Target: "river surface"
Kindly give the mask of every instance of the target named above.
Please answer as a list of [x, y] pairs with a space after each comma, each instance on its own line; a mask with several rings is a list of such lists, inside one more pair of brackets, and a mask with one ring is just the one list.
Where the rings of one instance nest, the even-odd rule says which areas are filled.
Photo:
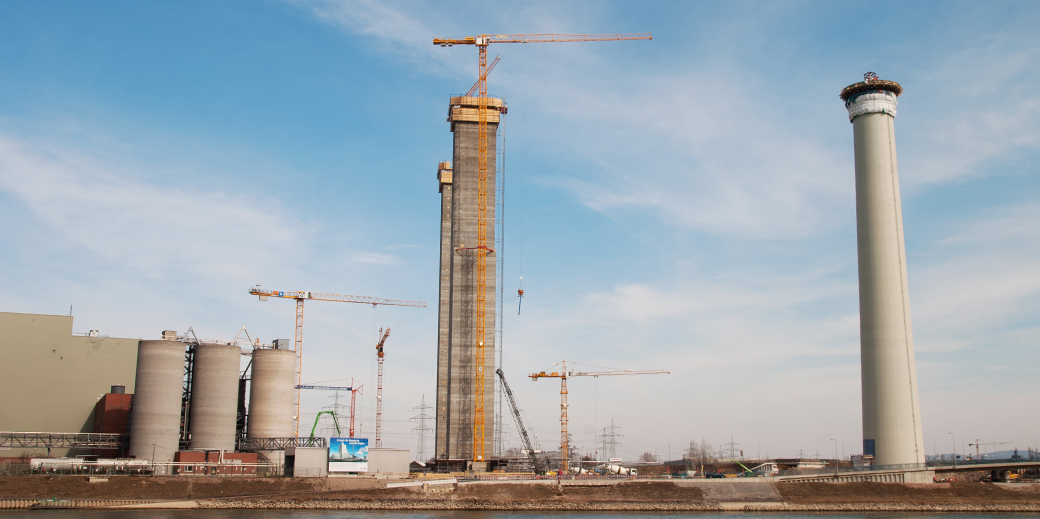
[[721, 513], [715, 512], [557, 512], [447, 511], [390, 511], [292, 510], [227, 510], [202, 509], [192, 510], [0, 510], [0, 518], [65, 519], [234, 519], [676, 519], [689, 516], [693, 519], [761, 519], [767, 517], [771, 519], [939, 519], [1040, 519], [1040, 513], [950, 513], [876, 512], [850, 513], [819, 513], [759, 512], [752, 513], [738, 512]]

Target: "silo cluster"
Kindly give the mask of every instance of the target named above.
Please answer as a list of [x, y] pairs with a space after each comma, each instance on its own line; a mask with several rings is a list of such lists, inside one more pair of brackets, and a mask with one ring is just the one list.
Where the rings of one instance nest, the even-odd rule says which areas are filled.
[[[131, 417], [129, 453], [131, 457], [162, 463], [173, 462], [179, 450], [235, 452], [239, 433], [239, 390], [242, 350], [237, 344], [207, 343], [188, 344], [178, 339], [174, 333], [164, 334], [164, 340], [143, 340], [139, 342], [136, 378], [136, 386]], [[246, 435], [251, 440], [266, 438], [284, 438], [293, 436], [293, 398], [295, 379], [295, 356], [292, 350], [274, 348], [255, 348], [251, 354], [251, 378]], [[281, 458], [273, 453], [261, 453], [270, 459]], [[187, 445], [181, 445], [183, 435]]]

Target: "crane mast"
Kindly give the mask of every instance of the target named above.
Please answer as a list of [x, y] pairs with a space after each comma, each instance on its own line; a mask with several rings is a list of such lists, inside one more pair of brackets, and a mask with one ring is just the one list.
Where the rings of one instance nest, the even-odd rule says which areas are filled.
[[382, 395], [383, 368], [384, 354], [384, 344], [390, 332], [389, 326], [384, 333], [381, 328], [380, 333], [382, 334], [380, 339], [376, 346], [377, 354], [377, 383], [376, 406], [376, 421], [375, 444], [375, 448], [382, 448], [381, 435]]
[[475, 331], [476, 350], [475, 355], [475, 394], [473, 424], [473, 450], [472, 457], [474, 461], [484, 461], [485, 444], [484, 393], [485, 374], [483, 370], [485, 361], [486, 296], [487, 254], [491, 251], [487, 244], [487, 218], [488, 112], [487, 77], [489, 70], [487, 59], [487, 46], [492, 43], [531, 43], [648, 40], [653, 39], [650, 33], [592, 35], [572, 34], [540, 34], [484, 35], [461, 38], [433, 38], [433, 44], [445, 47], [456, 45], [475, 45], [478, 51], [478, 185], [477, 208], [477, 281]]

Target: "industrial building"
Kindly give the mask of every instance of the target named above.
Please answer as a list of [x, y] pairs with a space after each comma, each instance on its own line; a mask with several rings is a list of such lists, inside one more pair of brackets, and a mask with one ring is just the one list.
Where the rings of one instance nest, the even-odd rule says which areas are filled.
[[[95, 431], [95, 409], [101, 401], [103, 409], [106, 403], [113, 407], [128, 406], [126, 393], [134, 393], [138, 339], [107, 337], [95, 330], [73, 335], [73, 316], [0, 312], [0, 392], [3, 396], [0, 431], [89, 433]], [[90, 450], [62, 448], [52, 448], [49, 455], [56, 456], [90, 454]], [[25, 450], [0, 447], [0, 457], [17, 457]], [[106, 397], [113, 386], [121, 386], [125, 391], [123, 396]], [[46, 448], [36, 450], [41, 455], [47, 454]], [[110, 430], [113, 424], [100, 424]]]
[[[161, 332], [161, 340], [113, 339], [94, 332], [73, 336], [71, 316], [0, 313], [0, 388], [4, 396], [0, 418], [0, 458], [43, 457], [74, 457], [75, 465], [83, 470], [96, 458], [130, 458], [136, 474], [143, 470], [156, 475], [210, 474], [215, 475], [316, 475], [328, 473], [317, 453], [327, 451], [324, 438], [298, 438], [293, 435], [293, 397], [295, 390], [295, 355], [285, 339], [262, 345], [258, 340], [243, 347], [236, 341], [201, 341], [191, 333]], [[370, 453], [372, 471], [408, 473], [408, 450], [372, 449]], [[311, 455], [303, 466], [293, 459], [296, 449], [305, 449]]]
[[[483, 290], [484, 304], [484, 366], [476, 366], [479, 277], [477, 263], [482, 251], [478, 250], [478, 215], [479, 101], [477, 97], [458, 96], [450, 98], [448, 118], [453, 136], [453, 162], [442, 162], [437, 170], [441, 201], [440, 270], [435, 457], [442, 460], [474, 460], [474, 424], [477, 402], [477, 371], [482, 370], [484, 376], [483, 432], [488, 441], [494, 437], [494, 399], [495, 343], [496, 265], [494, 250], [489, 251]], [[502, 99], [487, 98], [487, 183], [493, 188], [485, 190], [486, 221], [495, 222], [495, 165], [497, 130], [505, 105]], [[494, 225], [487, 229], [487, 243], [494, 243]]]
[[860, 314], [863, 454], [874, 458], [875, 465], [925, 464], [925, 457], [910, 311], [907, 271], [894, 133], [897, 98], [904, 90], [897, 82], [878, 79], [873, 73], [868, 73], [863, 81], [844, 88], [840, 95], [847, 108], [854, 135]]

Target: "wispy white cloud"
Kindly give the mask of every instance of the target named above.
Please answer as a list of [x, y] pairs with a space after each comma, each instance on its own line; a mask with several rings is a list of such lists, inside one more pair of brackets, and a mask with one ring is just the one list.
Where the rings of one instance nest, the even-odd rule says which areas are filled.
[[243, 279], [259, 272], [290, 268], [286, 256], [271, 253], [272, 249], [300, 249], [308, 240], [308, 230], [281, 209], [276, 201], [255, 199], [244, 194], [161, 186], [147, 182], [130, 158], [124, 163], [110, 163], [62, 144], [26, 141], [0, 134], [0, 189], [19, 202], [33, 215], [68, 241], [97, 256], [149, 277], [162, 278], [178, 273], [209, 279]]
[[728, 71], [704, 71], [644, 78], [647, 85], [655, 85], [645, 92], [633, 84], [628, 91], [588, 92], [570, 88], [556, 94], [570, 110], [554, 114], [568, 121], [560, 126], [587, 124], [628, 128], [624, 134], [606, 132], [606, 139], [576, 141], [561, 132], [557, 137], [601, 168], [597, 175], [575, 175], [557, 183], [572, 190], [579, 201], [602, 212], [623, 209], [649, 212], [665, 223], [684, 228], [731, 236], [775, 239], [804, 237], [839, 225], [843, 220], [834, 218], [841, 205], [851, 199], [851, 175], [843, 175], [840, 154], [812, 139], [809, 131], [790, 114], [769, 107], [771, 93], [748, 86], [749, 82]]
[[1034, 15], [1025, 19], [1007, 21], [999, 32], [983, 34], [965, 34], [949, 40], [951, 45], [938, 54], [933, 47], [912, 49], [908, 60], [913, 69], [904, 82], [908, 92], [903, 97], [907, 117], [900, 118], [900, 137], [905, 149], [910, 146], [916, 151], [902, 154], [901, 179], [913, 190], [936, 184], [989, 176], [1016, 168], [992, 167], [1023, 152], [1040, 151], [1040, 95], [1033, 86], [1040, 80], [1040, 44], [1035, 35], [1035, 27], [1040, 18]]
[[381, 253], [359, 253], [353, 255], [353, 258], [356, 262], [377, 265], [392, 265], [400, 263], [400, 259], [391, 254]]
[[935, 243], [928, 255], [931, 261], [911, 274], [913, 304], [915, 309], [915, 320], [934, 340], [925, 350], [972, 349], [990, 342], [1009, 332], [1006, 327], [1018, 328], [1039, 310], [1040, 298], [1040, 203], [1026, 203], [1016, 206], [995, 208], [966, 222], [964, 228]]
[[424, 72], [439, 75], [445, 74], [445, 68], [455, 74], [464, 73], [474, 74], [474, 52], [463, 57], [460, 52], [446, 52], [432, 44], [433, 37], [455, 37], [459, 34], [438, 32], [454, 30], [450, 18], [443, 15], [444, 10], [421, 3], [410, 3], [406, 9], [371, 0], [286, 0], [291, 4], [309, 12], [319, 20], [362, 37], [373, 51], [380, 54], [391, 54], [412, 64], [423, 68]]

